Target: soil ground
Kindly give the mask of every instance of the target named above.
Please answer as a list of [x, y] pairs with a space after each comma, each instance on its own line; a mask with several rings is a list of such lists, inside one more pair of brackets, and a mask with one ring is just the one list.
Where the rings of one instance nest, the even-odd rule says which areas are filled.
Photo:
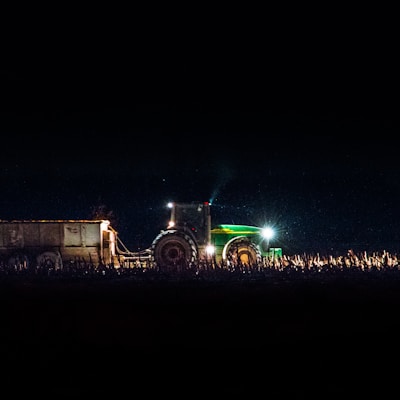
[[386, 279], [370, 279], [356, 280], [338, 278], [327, 281], [313, 279], [247, 282], [138, 282], [131, 280], [84, 281], [8, 280], [0, 284], [1, 342], [1, 358], [3, 366], [3, 383], [22, 382], [12, 386], [16, 393], [28, 389], [24, 383], [29, 379], [30, 390], [66, 395], [97, 395], [121, 391], [146, 393], [146, 398], [159, 393], [190, 398], [200, 395], [239, 395], [251, 398], [260, 392], [262, 396], [305, 398], [367, 393], [377, 390], [381, 394], [394, 386], [399, 354], [400, 314], [400, 282]]

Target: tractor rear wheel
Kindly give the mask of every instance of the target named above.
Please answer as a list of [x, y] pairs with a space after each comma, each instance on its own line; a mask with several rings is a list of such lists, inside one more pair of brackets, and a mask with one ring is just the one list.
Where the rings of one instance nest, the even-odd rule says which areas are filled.
[[172, 269], [185, 269], [189, 267], [191, 263], [195, 262], [197, 259], [197, 249], [193, 240], [187, 235], [174, 231], [164, 231], [157, 236], [152, 245], [153, 257], [157, 267]]

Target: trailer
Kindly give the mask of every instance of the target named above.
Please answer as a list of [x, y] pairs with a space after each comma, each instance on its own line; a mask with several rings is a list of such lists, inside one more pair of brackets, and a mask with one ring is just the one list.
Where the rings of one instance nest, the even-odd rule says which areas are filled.
[[117, 254], [117, 233], [110, 225], [110, 221], [106, 220], [14, 220], [8, 221], [0, 220], [0, 264], [18, 269], [27, 269], [31, 267], [48, 267], [60, 270], [67, 263], [74, 263], [74, 265], [92, 265], [96, 267], [100, 265], [119, 265], [119, 258]]

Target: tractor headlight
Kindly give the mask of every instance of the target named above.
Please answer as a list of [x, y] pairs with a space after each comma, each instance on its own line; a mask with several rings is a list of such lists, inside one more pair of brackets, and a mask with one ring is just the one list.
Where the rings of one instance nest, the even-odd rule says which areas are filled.
[[212, 245], [207, 245], [206, 248], [206, 254], [209, 256], [213, 256], [215, 252], [215, 247]]
[[269, 240], [275, 235], [275, 231], [270, 227], [264, 227], [262, 231], [262, 235], [265, 239]]

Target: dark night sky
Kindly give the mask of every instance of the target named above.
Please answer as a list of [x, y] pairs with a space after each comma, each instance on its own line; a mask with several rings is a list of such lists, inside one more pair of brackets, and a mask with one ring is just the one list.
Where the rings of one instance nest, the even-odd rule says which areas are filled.
[[342, 250], [351, 247], [372, 250], [386, 248], [397, 250], [400, 237], [399, 225], [400, 175], [397, 136], [399, 130], [398, 109], [398, 82], [391, 54], [381, 47], [350, 43], [343, 49], [331, 43], [318, 51], [292, 48], [266, 57], [264, 52], [217, 50], [172, 53], [162, 48], [135, 56], [119, 48], [110, 54], [99, 48], [67, 52], [27, 54], [27, 59], [13, 58], [0, 68], [1, 90], [0, 129], [2, 140], [0, 159], [1, 219], [88, 218], [95, 205], [104, 204], [114, 213], [121, 238], [131, 248], [148, 246], [168, 219], [164, 206], [168, 200], [194, 201], [213, 200], [214, 222], [255, 224], [274, 223], [278, 230], [277, 244], [289, 252]]

